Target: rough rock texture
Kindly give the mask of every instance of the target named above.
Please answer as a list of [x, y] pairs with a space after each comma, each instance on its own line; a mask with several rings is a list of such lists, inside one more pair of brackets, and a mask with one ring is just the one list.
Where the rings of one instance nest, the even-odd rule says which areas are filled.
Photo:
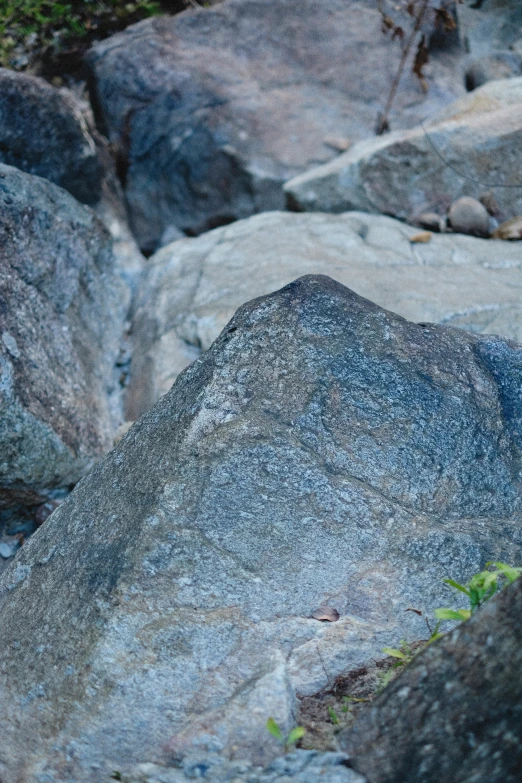
[[446, 780], [455, 783], [519, 783], [522, 767], [522, 586], [521, 579], [485, 605], [472, 619], [426, 650], [383, 693], [360, 719], [345, 741], [358, 755], [351, 762], [374, 783], [439, 783]]
[[[326, 277], [307, 276], [276, 293], [243, 306], [210, 349], [182, 374], [173, 388], [90, 473], [22, 549], [0, 580], [0, 625], [3, 639], [0, 660], [0, 773], [5, 783], [27, 779], [103, 781], [113, 768], [127, 774], [135, 763], [163, 764], [190, 753], [211, 751], [263, 765], [282, 750], [264, 728], [270, 715], [286, 730], [294, 724], [295, 693], [313, 694], [339, 673], [356, 667], [402, 637], [419, 638], [424, 632], [423, 619], [405, 609], [411, 605], [428, 611], [449, 601], [443, 576], [466, 579], [489, 559], [519, 562], [522, 556], [520, 496], [522, 349], [499, 338], [474, 335], [447, 327], [415, 325], [383, 310]], [[341, 615], [339, 622], [322, 623], [310, 617], [321, 604], [335, 607]]]
[[466, 88], [471, 91], [490, 81], [509, 78], [522, 75], [522, 54], [511, 51], [499, 51], [482, 58], [472, 60], [466, 69], [465, 74], [465, 80]]
[[120, 398], [115, 365], [129, 301], [128, 288], [115, 273], [110, 236], [90, 209], [81, 205], [68, 193], [45, 180], [0, 164], [0, 455], [0, 506], [14, 504], [35, 505], [51, 490], [72, 485], [111, 447], [114, 428], [118, 423]]
[[199, 237], [172, 244], [150, 259], [133, 318], [133, 353], [130, 384], [126, 396], [127, 419], [136, 419], [169, 389], [179, 372], [211, 344], [239, 306], [251, 298], [272, 292], [304, 273], [325, 273], [353, 289], [358, 293], [413, 321], [435, 321], [481, 332], [493, 332], [522, 343], [522, 246], [457, 235], [436, 235], [427, 243], [412, 243], [408, 240], [420, 232], [416, 229], [386, 217], [357, 213], [339, 215], [276, 213], [258, 215]]
[[475, 0], [456, 5], [457, 16], [466, 48], [474, 56], [479, 57], [486, 56], [497, 50], [504, 50], [517, 47], [522, 41], [522, 6], [518, 0]]
[[29, 173], [43, 177], [67, 190], [81, 202], [93, 205], [101, 199], [104, 169], [93, 138], [73, 96], [67, 91], [58, 91], [42, 79], [0, 68], [0, 163], [11, 165]]
[[256, 767], [247, 761], [227, 761], [216, 755], [197, 756], [189, 758], [176, 768], [167, 768], [149, 763], [140, 765], [128, 775], [123, 776], [124, 783], [187, 783], [191, 780], [207, 780], [213, 783], [317, 783], [319, 779], [321, 783], [365, 783], [365, 779], [347, 766], [348, 757], [341, 753], [321, 753], [300, 750], [277, 759], [264, 769]]
[[66, 89], [57, 90], [41, 78], [0, 68], [0, 163], [11, 165], [25, 172], [43, 177], [67, 190], [78, 200], [93, 207], [113, 237], [113, 253], [115, 266], [123, 275], [133, 288], [143, 268], [144, 259], [129, 229], [123, 197], [108, 144], [95, 129], [92, 113], [86, 101]]
[[404, 219], [411, 219], [426, 211], [445, 212], [451, 202], [462, 196], [479, 197], [489, 191], [493, 191], [503, 220], [522, 213], [522, 77], [490, 82], [456, 102], [430, 122], [411, 130], [393, 132], [385, 136], [360, 142], [333, 161], [297, 177], [286, 184], [285, 189], [294, 208], [310, 211], [341, 212], [350, 209], [389, 214]]
[[[294, 0], [228, 0], [209, 9], [190, 10], [171, 18], [152, 18], [96, 45], [88, 58], [92, 75], [92, 91], [101, 126], [118, 150], [133, 227], [141, 247], [151, 251], [162, 243], [162, 236], [174, 227], [193, 234], [263, 210], [283, 208], [281, 186], [285, 180], [335, 156], [336, 139], [352, 141], [373, 134], [377, 114], [384, 104], [400, 55], [400, 47], [383, 36], [374, 0], [300, 0], [298, 14]], [[434, 53], [428, 70], [430, 89], [426, 96], [409, 70], [404, 77], [391, 121], [409, 127], [464, 92], [459, 52], [441, 51]]]

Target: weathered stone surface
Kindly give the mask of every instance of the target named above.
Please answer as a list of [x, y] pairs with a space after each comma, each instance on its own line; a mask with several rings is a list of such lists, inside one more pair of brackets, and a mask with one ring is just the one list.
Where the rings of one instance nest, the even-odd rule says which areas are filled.
[[482, 608], [472, 619], [426, 650], [390, 685], [361, 718], [345, 739], [346, 744], [357, 754], [352, 763], [374, 783], [439, 783], [446, 780], [455, 783], [519, 783], [522, 764], [522, 584], [521, 579]]
[[115, 366], [129, 302], [128, 288], [115, 273], [110, 236], [91, 210], [81, 205], [70, 195], [46, 180], [0, 164], [0, 450], [0, 507], [13, 504], [34, 505], [43, 500], [50, 490], [72, 486], [112, 445], [113, 432], [120, 416], [121, 396]]
[[[521, 458], [521, 348], [495, 337], [478, 336], [446, 327], [414, 325], [377, 307], [327, 277], [310, 276], [242, 307], [212, 347], [181, 375], [171, 392], [135, 425], [118, 445], [77, 487], [19, 553], [0, 581], [0, 623], [3, 641], [0, 662], [0, 772], [5, 783], [27, 779], [104, 781], [113, 768], [127, 774], [135, 763], [169, 764], [173, 758], [209, 750], [262, 765], [281, 750], [264, 728], [270, 714], [287, 731], [294, 722], [294, 693], [313, 694], [341, 671], [356, 667], [402, 637], [419, 638], [424, 630], [423, 619], [403, 610], [411, 605], [428, 611], [447, 602], [444, 575], [465, 579], [490, 559], [519, 562], [522, 554], [520, 480]], [[341, 615], [339, 622], [321, 624], [310, 615], [320, 605], [334, 606]]]
[[479, 197], [488, 191], [493, 190], [503, 221], [522, 212], [522, 193], [520, 172], [522, 168], [522, 77], [488, 83], [458, 101], [431, 121], [411, 130], [397, 131], [381, 137], [360, 142], [333, 161], [297, 177], [286, 184], [285, 189], [294, 206], [309, 211], [341, 212], [352, 209], [388, 214], [404, 219], [415, 219], [421, 212], [432, 211], [444, 213], [452, 202], [462, 196]]
[[107, 141], [96, 131], [91, 110], [86, 101], [66, 89], [57, 90], [41, 78], [0, 68], [0, 163], [11, 165], [25, 172], [43, 177], [69, 191], [77, 200], [92, 206], [113, 237], [113, 254], [116, 267], [122, 272], [130, 286], [134, 285], [142, 270], [144, 260], [129, 229], [123, 196]]
[[338, 215], [278, 213], [263, 214], [214, 231], [196, 239], [186, 239], [163, 249], [150, 259], [133, 319], [133, 356], [126, 400], [127, 419], [136, 419], [169, 389], [179, 372], [197, 356], [201, 349], [207, 349], [240, 305], [254, 297], [274, 291], [300, 275], [312, 273], [327, 274], [371, 300], [411, 320], [445, 323], [480, 332], [493, 332], [522, 343], [522, 247], [458, 235], [436, 235], [426, 244], [413, 244], [409, 241], [419, 230], [389, 218], [360, 213]]
[[490, 81], [509, 78], [522, 75], [522, 54], [508, 50], [494, 52], [485, 57], [474, 60], [472, 60], [466, 69], [465, 76], [465, 80], [466, 88], [471, 91]]
[[467, 50], [475, 57], [487, 56], [493, 51], [514, 48], [519, 44], [522, 38], [522, 7], [519, 0], [475, 0], [475, 2], [468, 2], [456, 5], [456, 10], [460, 28]]
[[[335, 156], [331, 139], [356, 140], [373, 134], [377, 114], [385, 102], [400, 56], [400, 47], [382, 35], [380, 18], [373, 0], [300, 0], [298, 13], [294, 0], [229, 0], [211, 8], [187, 11], [174, 17], [146, 20], [96, 45], [89, 56], [93, 96], [104, 131], [118, 149], [134, 231], [142, 248], [155, 249], [172, 226], [195, 234], [259, 211], [284, 207], [281, 184], [291, 177]], [[428, 70], [430, 89], [426, 96], [409, 70], [404, 76], [391, 121], [409, 127], [465, 91], [459, 69], [461, 53], [442, 51], [434, 53]]]
[[11, 165], [29, 173], [43, 177], [67, 190], [81, 202], [93, 205], [101, 199], [104, 169], [92, 137], [74, 98], [67, 90], [59, 91], [43, 80], [29, 75], [0, 68], [0, 163]]
[[196, 756], [185, 760], [183, 764], [176, 768], [168, 768], [148, 763], [140, 765], [128, 775], [123, 776], [124, 783], [187, 783], [191, 780], [208, 780], [214, 783], [317, 783], [318, 779], [322, 783], [365, 783], [365, 779], [346, 765], [348, 757], [341, 753], [322, 753], [300, 750], [277, 759], [266, 768], [255, 767], [248, 761], [228, 761], [216, 755]]

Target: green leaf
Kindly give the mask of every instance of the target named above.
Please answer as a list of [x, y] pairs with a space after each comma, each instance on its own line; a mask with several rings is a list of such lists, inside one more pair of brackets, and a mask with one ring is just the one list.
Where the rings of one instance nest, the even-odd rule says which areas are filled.
[[267, 720], [266, 727], [271, 734], [277, 739], [282, 742], [284, 741], [283, 735], [279, 726], [274, 719], [271, 717]]
[[450, 578], [448, 578], [443, 580], [444, 582], [445, 583], [462, 592], [468, 596], [468, 598], [470, 594], [468, 589], [463, 585]]
[[291, 730], [288, 736], [286, 745], [293, 745], [305, 735], [305, 730], [302, 726], [298, 726]]
[[435, 610], [435, 615], [438, 619], [443, 620], [454, 620], [460, 622], [467, 620], [471, 617], [471, 611], [466, 609], [454, 610], [447, 608], [440, 608]]
[[408, 657], [405, 653], [397, 649], [393, 648], [387, 648], [383, 648], [382, 652], [383, 652], [392, 657], [400, 659], [403, 661], [407, 661]]
[[494, 562], [493, 564], [499, 569], [506, 578], [510, 584], [520, 577], [522, 573], [522, 568], [518, 567], [512, 567], [504, 563], [500, 562]]
[[329, 705], [328, 708], [328, 712], [331, 720], [334, 725], [339, 725], [339, 719], [335, 711], [331, 705]]

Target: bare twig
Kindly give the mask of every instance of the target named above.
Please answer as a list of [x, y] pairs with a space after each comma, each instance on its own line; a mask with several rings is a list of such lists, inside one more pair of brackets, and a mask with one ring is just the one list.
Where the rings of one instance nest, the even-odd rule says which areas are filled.
[[421, 30], [427, 19], [429, 13], [433, 13], [433, 23], [434, 29], [442, 24], [446, 30], [455, 29], [455, 23], [449, 9], [463, 0], [439, 0], [438, 5], [434, 6], [432, 0], [404, 0], [399, 6], [395, 5], [394, 10], [402, 10], [412, 19], [410, 33], [406, 36], [404, 29], [387, 14], [384, 5], [385, 0], [377, 0], [377, 8], [381, 17], [383, 33], [392, 32], [392, 39], [398, 38], [401, 42], [401, 55], [397, 69], [390, 88], [384, 109], [378, 114], [375, 131], [377, 135], [381, 135], [390, 129], [389, 116], [398, 91], [406, 66], [412, 55], [415, 45], [418, 51], [413, 59], [412, 70], [419, 80], [424, 93], [429, 87], [424, 77], [423, 68], [428, 62], [429, 54], [426, 37]]
[[[414, 23], [411, 31], [402, 48], [402, 52], [398, 67], [389, 92], [387, 101], [383, 111], [378, 115], [376, 130], [376, 135], [381, 135], [389, 130], [389, 114], [396, 96], [405, 67], [410, 55], [413, 44], [414, 44], [420, 29], [426, 12], [430, 4], [430, 0], [422, 0], [422, 3], [414, 19]], [[379, 4], [382, 9], [382, 3]]]

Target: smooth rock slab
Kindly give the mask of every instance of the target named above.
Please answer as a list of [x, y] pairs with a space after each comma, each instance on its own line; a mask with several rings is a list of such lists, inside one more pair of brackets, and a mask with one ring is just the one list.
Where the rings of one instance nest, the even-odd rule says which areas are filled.
[[294, 208], [309, 211], [341, 212], [353, 209], [390, 215], [403, 219], [414, 218], [424, 212], [437, 211], [442, 215], [453, 201], [463, 196], [479, 197], [490, 191], [494, 194], [502, 221], [522, 213], [522, 77], [489, 82], [417, 128], [392, 133], [360, 142], [331, 162], [298, 176], [286, 183], [285, 190]]
[[[255, 213], [285, 207], [281, 185], [291, 177], [336, 156], [338, 147], [373, 134], [377, 115], [385, 103], [400, 57], [400, 47], [381, 34], [381, 19], [373, 0], [300, 0], [298, 13], [294, 0], [228, 0], [208, 9], [188, 10], [174, 17], [149, 19], [95, 45], [87, 57], [93, 100], [101, 127], [118, 150], [134, 232], [142, 249], [156, 250], [173, 227], [194, 234]], [[425, 94], [408, 68], [404, 75], [391, 118], [394, 126], [411, 126], [465, 92], [459, 68], [462, 53], [433, 52], [429, 68], [430, 93]]]
[[381, 695], [343, 740], [357, 755], [352, 761], [356, 769], [363, 772], [374, 783], [439, 783], [446, 780], [455, 783], [519, 783], [522, 765], [522, 578], [489, 602], [469, 621], [423, 652]]
[[43, 502], [51, 491], [70, 488], [111, 447], [114, 432], [121, 419], [121, 393], [116, 366], [130, 297], [128, 288], [116, 273], [111, 239], [107, 231], [89, 208], [80, 205], [70, 194], [46, 180], [0, 163], [0, 507], [19, 504], [28, 506]]
[[[445, 327], [415, 325], [383, 310], [325, 276], [308, 276], [269, 296], [243, 306], [210, 349], [182, 374], [173, 388], [90, 473], [21, 550], [0, 581], [1, 656], [0, 661], [0, 772], [5, 783], [28, 779], [104, 781], [113, 768], [127, 774], [136, 763], [164, 764], [197, 752], [215, 752], [263, 766], [282, 750], [264, 726], [271, 715], [286, 733], [295, 723], [295, 694], [313, 694], [342, 671], [355, 668], [405, 636], [416, 640], [426, 631], [422, 618], [404, 610], [411, 606], [429, 611], [449, 602], [443, 576], [466, 579], [490, 559], [521, 561], [522, 349], [499, 338], [478, 336]], [[325, 604], [339, 611], [340, 621], [321, 624], [310, 615]]]
[[419, 230], [385, 217], [358, 213], [340, 215], [273, 213], [260, 215], [214, 231], [196, 239], [189, 239], [169, 245], [150, 258], [133, 317], [133, 354], [130, 385], [126, 397], [127, 419], [136, 419], [166, 393], [181, 370], [211, 344], [239, 306], [254, 297], [270, 293], [303, 274], [320, 273], [329, 275], [380, 305], [414, 321], [446, 323], [479, 332], [493, 332], [522, 343], [522, 245], [481, 240], [460, 235], [434, 235], [429, 243], [410, 243]]

